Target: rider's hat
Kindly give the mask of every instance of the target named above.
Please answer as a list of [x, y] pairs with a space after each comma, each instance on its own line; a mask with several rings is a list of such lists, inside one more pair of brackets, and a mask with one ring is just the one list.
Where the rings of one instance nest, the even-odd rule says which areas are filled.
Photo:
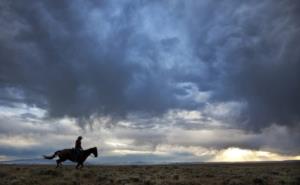
[[82, 136], [79, 136], [78, 139], [82, 139]]

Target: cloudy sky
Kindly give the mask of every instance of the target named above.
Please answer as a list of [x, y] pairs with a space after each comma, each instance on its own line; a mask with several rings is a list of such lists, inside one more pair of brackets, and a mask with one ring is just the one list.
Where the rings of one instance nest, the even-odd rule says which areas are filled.
[[82, 142], [84, 148], [98, 146], [101, 156], [93, 162], [119, 163], [140, 161], [157, 163], [166, 162], [222, 161], [274, 160], [289, 160], [300, 159], [300, 5], [297, 0], [256, 0], [246, 1], [230, 0], [226, 1], [212, 0], [149, 0], [57, 1], [47, 0], [43, 1], [3, 0], [0, 4], [0, 161], [39, 157], [43, 154], [50, 154], [59, 149], [73, 147], [75, 139], [81, 134], [84, 138]]

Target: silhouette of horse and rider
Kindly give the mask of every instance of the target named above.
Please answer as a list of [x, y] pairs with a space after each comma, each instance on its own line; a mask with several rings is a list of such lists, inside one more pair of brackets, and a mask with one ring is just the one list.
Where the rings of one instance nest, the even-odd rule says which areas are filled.
[[46, 159], [52, 159], [56, 157], [57, 156], [60, 158], [56, 160], [57, 165], [56, 168], [57, 168], [62, 165], [62, 162], [69, 160], [73, 162], [77, 162], [76, 169], [84, 167], [83, 166], [83, 164], [84, 162], [90, 154], [92, 154], [96, 157], [98, 156], [97, 147], [95, 147], [85, 150], [83, 150], [81, 144], [82, 136], [79, 136], [76, 141], [75, 144], [75, 148], [69, 149], [65, 149], [56, 151], [52, 156], [42, 156]]

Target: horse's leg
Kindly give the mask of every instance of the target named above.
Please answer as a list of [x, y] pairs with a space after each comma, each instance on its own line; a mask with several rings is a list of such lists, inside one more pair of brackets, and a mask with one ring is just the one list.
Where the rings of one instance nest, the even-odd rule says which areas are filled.
[[80, 169], [84, 167], [83, 163], [80, 163], [80, 167], [81, 165]]
[[56, 166], [57, 169], [60, 165], [60, 160], [58, 160], [60, 159], [56, 160], [57, 165]]
[[56, 161], [57, 165], [56, 168], [63, 166], [62, 165], [63, 160], [64, 161], [66, 161], [60, 158], [57, 160]]
[[78, 162], [76, 166], [76, 169], [80, 169], [79, 168], [80, 163]]

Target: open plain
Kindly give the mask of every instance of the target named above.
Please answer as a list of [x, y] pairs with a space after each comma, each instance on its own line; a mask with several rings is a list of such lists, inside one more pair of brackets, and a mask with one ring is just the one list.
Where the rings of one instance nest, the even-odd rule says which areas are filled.
[[0, 165], [0, 185], [88, 185], [244, 185], [300, 185], [300, 162], [267, 162], [265, 163], [214, 163], [192, 164], [149, 165], [138, 165], [100, 166], [91, 165], [77, 171], [72, 165], [67, 165], [57, 169], [53, 166], [49, 165]]

